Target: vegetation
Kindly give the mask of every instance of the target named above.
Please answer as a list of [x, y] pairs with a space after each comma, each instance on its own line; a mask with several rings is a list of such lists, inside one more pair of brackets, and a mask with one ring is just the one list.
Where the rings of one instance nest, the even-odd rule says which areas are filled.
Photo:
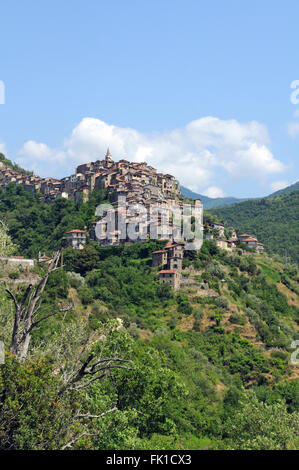
[[[211, 242], [205, 242], [201, 251], [189, 256], [186, 270], [196, 266], [197, 278], [215, 292], [215, 297], [200, 294], [197, 288], [174, 293], [168, 286], [158, 284], [156, 271], [150, 268], [150, 253], [161, 247], [161, 242], [149, 242], [125, 246], [102, 248], [92, 243], [80, 252], [68, 248], [64, 252], [65, 269], [56, 269], [49, 275], [37, 320], [45, 318], [31, 333], [31, 342], [25, 360], [8, 351], [5, 365], [0, 368], [1, 406], [0, 417], [0, 445], [2, 449], [197, 449], [201, 448], [222, 449], [298, 449], [299, 391], [298, 379], [290, 381], [295, 367], [289, 364], [290, 344], [298, 335], [294, 327], [299, 321], [299, 312], [278, 289], [276, 280], [272, 280], [271, 269], [295, 287], [298, 273], [291, 265], [286, 267], [264, 256], [248, 254], [241, 257], [222, 252]], [[5, 345], [12, 339], [11, 300], [3, 284], [1, 294], [1, 328]], [[19, 303], [24, 297], [26, 283], [15, 286], [7, 278], [7, 283]], [[63, 304], [73, 303], [72, 311], [63, 311]]]
[[[58, 257], [49, 265], [41, 264], [28, 271], [16, 266], [10, 271], [4, 262], [0, 266], [0, 338], [6, 344], [5, 364], [0, 366], [0, 449], [157, 449], [299, 449], [299, 391], [298, 366], [290, 362], [293, 340], [299, 340], [298, 265], [282, 262], [279, 257], [238, 250], [232, 253], [220, 250], [213, 241], [205, 241], [200, 252], [186, 252], [183, 264], [185, 286], [176, 292], [158, 282], [158, 268], [151, 268], [151, 253], [163, 247], [164, 241], [149, 241], [128, 246], [102, 247], [91, 241], [81, 252], [68, 248], [63, 250], [63, 267]], [[11, 185], [0, 196], [0, 212], [9, 228], [4, 230], [6, 241], [4, 252], [13, 244], [18, 244], [17, 252], [33, 256], [39, 251], [54, 252], [66, 230], [91, 225], [96, 205], [105, 199], [105, 192], [95, 192], [87, 203], [58, 199], [49, 205], [19, 188]]]
[[91, 196], [87, 203], [79, 202], [76, 204], [68, 199], [58, 198], [50, 204], [41, 202], [39, 194], [32, 195], [21, 187], [10, 183], [5, 190], [0, 187], [0, 220], [4, 220], [9, 228], [9, 233], [16, 244], [19, 248], [19, 254], [31, 257], [37, 257], [39, 251], [47, 253], [50, 253], [58, 248], [65, 233], [74, 228], [80, 229], [89, 228], [95, 216], [95, 210], [98, 204], [104, 201], [106, 195], [104, 190], [95, 191]]
[[271, 253], [276, 253], [282, 256], [286, 255], [298, 263], [299, 259], [299, 248], [298, 237], [299, 221], [298, 217], [299, 195], [299, 191], [289, 193], [285, 193], [274, 197], [248, 201], [226, 207], [214, 209], [213, 213], [225, 221], [230, 226], [234, 226], [241, 233], [249, 233], [256, 236], [264, 245], [266, 250]]

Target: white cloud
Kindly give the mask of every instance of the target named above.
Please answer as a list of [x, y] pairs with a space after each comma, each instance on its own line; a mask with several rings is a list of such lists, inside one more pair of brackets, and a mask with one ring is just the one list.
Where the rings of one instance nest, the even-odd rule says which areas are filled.
[[271, 188], [273, 192], [286, 188], [290, 184], [286, 181], [276, 181], [271, 184]]
[[19, 163], [43, 176], [49, 175], [61, 177], [74, 172], [76, 166], [81, 163], [103, 158], [108, 146], [115, 160], [123, 158], [133, 161], [146, 161], [161, 171], [175, 175], [183, 185], [187, 186], [195, 191], [199, 191], [208, 186], [213, 187], [216, 181], [216, 174], [220, 172], [238, 180], [263, 178], [269, 174], [280, 173], [284, 168], [283, 164], [275, 158], [268, 147], [269, 139], [266, 127], [257, 122], [240, 123], [235, 120], [223, 120], [213, 117], [205, 117], [191, 122], [185, 127], [165, 132], [146, 134], [131, 128], [122, 128], [108, 124], [98, 119], [90, 118], [84, 118], [73, 130], [69, 138], [64, 141], [61, 149], [52, 149], [45, 144], [32, 141], [26, 142], [20, 152]]
[[43, 176], [51, 176], [62, 172], [69, 171], [73, 172], [73, 165], [67, 156], [65, 151], [52, 149], [43, 143], [38, 143], [34, 141], [27, 141], [19, 152], [19, 157], [17, 158], [17, 162], [26, 169], [29, 169]]
[[211, 198], [220, 198], [225, 197], [225, 193], [224, 192], [221, 188], [214, 186], [210, 186], [210, 187], [206, 189], [203, 193], [203, 195], [204, 195]]

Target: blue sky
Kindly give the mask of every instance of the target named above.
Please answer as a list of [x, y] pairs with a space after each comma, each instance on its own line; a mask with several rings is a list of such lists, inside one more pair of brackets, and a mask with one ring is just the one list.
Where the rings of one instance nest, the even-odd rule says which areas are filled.
[[108, 144], [115, 159], [146, 160], [163, 171], [171, 172], [190, 188], [211, 196], [228, 195], [251, 197], [266, 195], [278, 188], [298, 180], [299, 105], [290, 103], [291, 82], [299, 78], [298, 31], [299, 3], [295, 0], [226, 1], [176, 0], [84, 0], [42, 0], [11, 0], [1, 5], [0, 80], [5, 83], [6, 101], [0, 108], [0, 149], [12, 159], [44, 176], [61, 177], [74, 171], [75, 166], [82, 162], [102, 158]]

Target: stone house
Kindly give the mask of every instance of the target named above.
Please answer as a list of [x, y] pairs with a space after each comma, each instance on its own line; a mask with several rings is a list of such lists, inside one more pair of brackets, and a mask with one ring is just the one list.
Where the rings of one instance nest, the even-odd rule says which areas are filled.
[[85, 230], [73, 229], [75, 230], [68, 231], [66, 234], [65, 241], [67, 246], [71, 246], [73, 248], [77, 250], [82, 250], [84, 247], [86, 243], [87, 233]]
[[241, 241], [244, 243], [250, 248], [254, 248], [256, 249], [258, 245], [258, 240], [256, 238], [252, 237], [247, 237], [249, 238], [245, 238]]
[[159, 250], [152, 253], [152, 267], [162, 266], [167, 264], [167, 251], [165, 250]]
[[221, 223], [211, 223], [211, 227], [212, 229], [216, 229], [219, 233], [220, 238], [221, 237], [224, 237], [225, 229], [223, 224]]
[[160, 284], [168, 283], [171, 287], [175, 290], [179, 289], [180, 283], [180, 274], [178, 271], [169, 269], [170, 270], [166, 269], [159, 272], [159, 280]]

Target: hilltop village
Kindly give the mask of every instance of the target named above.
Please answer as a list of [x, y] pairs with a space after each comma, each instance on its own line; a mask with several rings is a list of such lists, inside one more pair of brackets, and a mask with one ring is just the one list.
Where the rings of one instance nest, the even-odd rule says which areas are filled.
[[[43, 202], [50, 202], [59, 197], [65, 198], [77, 202], [81, 199], [87, 201], [91, 192], [100, 189], [106, 190], [109, 206], [106, 211], [98, 216], [93, 223], [90, 231], [74, 228], [66, 233], [62, 241], [62, 247], [70, 246], [77, 250], [82, 250], [89, 240], [97, 241], [101, 246], [118, 245], [122, 243], [127, 244], [137, 241], [145, 241], [150, 238], [166, 240], [164, 249], [152, 253], [152, 266], [160, 268], [159, 277], [161, 283], [169, 283], [174, 290], [180, 287], [182, 264], [186, 241], [181, 233], [181, 222], [176, 223], [172, 215], [174, 206], [182, 209], [185, 202], [181, 195], [179, 182], [172, 175], [159, 173], [156, 169], [144, 162], [130, 162], [123, 159], [117, 162], [113, 161], [111, 154], [108, 148], [104, 159], [84, 164], [78, 166], [75, 174], [59, 180], [51, 178], [41, 178], [35, 175], [23, 174], [11, 168], [0, 166], [0, 187], [6, 187], [10, 182], [20, 185], [32, 194], [38, 192]], [[238, 235], [234, 229], [227, 230], [223, 224], [218, 222], [202, 225], [202, 216], [203, 210], [201, 201], [198, 199], [193, 202], [192, 207], [204, 239], [213, 240], [220, 249], [231, 251], [235, 251], [241, 242], [258, 252], [262, 252], [265, 248], [255, 237], [249, 234]], [[48, 258], [40, 254], [39, 261], [43, 262]], [[23, 264], [19, 256], [17, 262]]]
[[[181, 195], [179, 182], [172, 175], [159, 173], [156, 169], [144, 162], [130, 162], [124, 159], [114, 162], [108, 148], [104, 159], [84, 164], [78, 166], [75, 174], [59, 180], [51, 178], [40, 178], [34, 175], [24, 175], [10, 168], [0, 168], [0, 187], [5, 187], [10, 183], [21, 185], [24, 189], [32, 193], [39, 192], [42, 202], [49, 202], [59, 197], [65, 198], [77, 202], [81, 199], [87, 201], [92, 191], [101, 189], [106, 190], [110, 206], [94, 223], [90, 235], [91, 239], [96, 240], [103, 246], [112, 245], [134, 241], [142, 241], [148, 238], [161, 239], [178, 238], [181, 231], [181, 224], [173, 220], [171, 208], [182, 208], [184, 203]], [[85, 232], [74, 227], [74, 230], [66, 234], [66, 241], [75, 248], [80, 249], [85, 245]], [[202, 214], [202, 206], [199, 199], [193, 203], [199, 218]]]
[[116, 200], [118, 195], [126, 195], [128, 202], [133, 201], [139, 203], [148, 201], [161, 203], [169, 201], [175, 201], [175, 197], [180, 195], [180, 187], [179, 183], [172, 175], [166, 174], [158, 173], [156, 169], [143, 162], [130, 162], [123, 159], [114, 163], [108, 147], [104, 160], [99, 160], [80, 165], [76, 168], [76, 173], [59, 180], [50, 177], [46, 178], [41, 178], [35, 175], [25, 175], [11, 168], [0, 167], [0, 187], [5, 187], [10, 183], [20, 184], [24, 189], [32, 193], [39, 191], [41, 194], [41, 200], [48, 202], [58, 197], [67, 198], [77, 203], [83, 196], [83, 200], [87, 200], [91, 191], [98, 189], [107, 189], [110, 193], [114, 193]]

